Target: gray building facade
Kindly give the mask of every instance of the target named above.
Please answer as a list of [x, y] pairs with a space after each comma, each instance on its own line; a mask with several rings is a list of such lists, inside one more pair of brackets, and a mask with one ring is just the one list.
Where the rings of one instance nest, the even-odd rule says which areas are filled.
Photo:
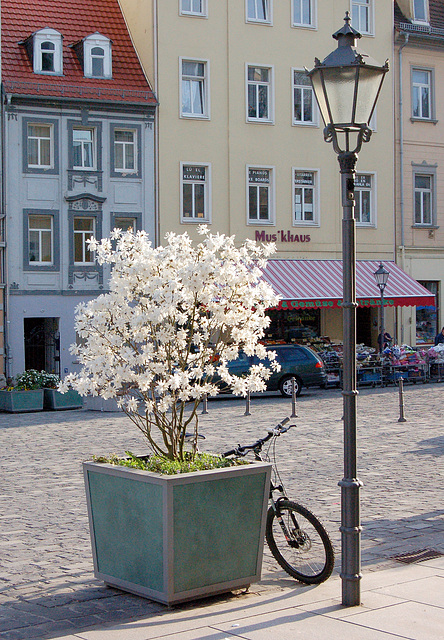
[[[35, 18], [34, 32], [29, 33], [26, 25], [15, 25], [13, 16], [2, 24], [6, 44], [2, 52], [10, 64], [3, 67], [2, 112], [4, 158], [3, 180], [7, 262], [5, 308], [5, 375], [12, 376], [32, 368], [64, 375], [79, 368], [68, 347], [76, 341], [74, 319], [76, 306], [106, 291], [109, 268], [98, 265], [87, 243], [88, 237], [105, 238], [116, 227], [147, 231], [155, 243], [154, 182], [154, 119], [156, 102], [134, 52], [128, 58], [128, 44], [132, 47], [116, 0], [112, 16], [105, 16], [97, 27], [105, 35], [118, 25], [120, 33], [113, 39], [94, 32], [93, 46], [83, 46], [79, 57], [78, 44], [88, 40], [88, 25], [84, 33], [73, 32], [75, 26], [51, 19], [51, 3], [47, 0], [29, 7]], [[56, 52], [60, 42], [60, 62], [44, 55]], [[87, 0], [76, 0], [76, 4], [88, 11]], [[40, 29], [39, 19], [55, 29]], [[9, 58], [17, 54], [17, 65]]]

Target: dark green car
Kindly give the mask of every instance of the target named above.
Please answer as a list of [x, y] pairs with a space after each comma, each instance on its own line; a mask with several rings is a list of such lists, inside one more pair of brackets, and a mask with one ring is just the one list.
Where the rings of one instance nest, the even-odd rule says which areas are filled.
[[[327, 376], [323, 362], [310, 348], [300, 345], [287, 344], [283, 345], [279, 344], [265, 347], [268, 350], [276, 352], [276, 358], [281, 367], [280, 371], [273, 373], [266, 383], [268, 391], [275, 391], [279, 390], [284, 397], [292, 397], [292, 379], [295, 378], [296, 395], [300, 394], [303, 386], [307, 387], [316, 386], [325, 387], [327, 380]], [[228, 362], [228, 368], [230, 373], [241, 377], [247, 374], [251, 365], [261, 362], [266, 365], [268, 361], [249, 356], [242, 352], [236, 360]]]

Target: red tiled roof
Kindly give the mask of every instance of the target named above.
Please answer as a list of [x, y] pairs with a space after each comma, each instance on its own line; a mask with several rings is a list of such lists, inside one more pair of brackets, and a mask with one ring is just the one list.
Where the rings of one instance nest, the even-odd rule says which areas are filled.
[[444, 4], [442, 0], [430, 0], [429, 2], [430, 18], [430, 22], [432, 27], [437, 28], [444, 29]]
[[[152, 104], [156, 104], [156, 99], [150, 88], [134, 48], [117, 0], [1, 0], [2, 64], [2, 80], [7, 92], [23, 95], [61, 96], [99, 100]], [[34, 73], [25, 46], [18, 44], [43, 27], [50, 27], [63, 35], [63, 77]], [[85, 78], [76, 52], [69, 46], [96, 32], [112, 40], [112, 79]]]

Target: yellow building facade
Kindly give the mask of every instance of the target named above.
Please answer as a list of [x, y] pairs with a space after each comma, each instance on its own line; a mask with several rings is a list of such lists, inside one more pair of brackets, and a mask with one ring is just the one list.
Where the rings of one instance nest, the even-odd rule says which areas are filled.
[[[137, 50], [160, 104], [157, 116], [157, 181], [158, 243], [168, 231], [196, 233], [197, 223], [208, 223], [213, 230], [233, 235], [240, 241], [246, 238], [276, 242], [277, 258], [301, 260], [331, 260], [342, 258], [342, 218], [339, 166], [332, 146], [324, 142], [322, 122], [303, 68], [313, 68], [315, 56], [322, 60], [337, 45], [331, 34], [342, 27], [345, 11], [350, 11], [353, 26], [363, 34], [358, 46], [381, 63], [393, 56], [393, 2], [387, 0], [127, 0], [119, 0]], [[372, 125], [374, 131], [371, 141], [363, 146], [357, 166], [357, 259], [390, 261], [394, 259], [394, 214], [393, 81], [390, 73], [384, 84]], [[375, 344], [378, 328], [377, 307], [369, 307], [358, 314], [358, 341]], [[342, 334], [342, 311], [336, 308], [318, 312], [318, 333], [340, 340]], [[387, 327], [394, 322], [391, 309], [386, 314]]]
[[444, 325], [444, 315], [441, 302], [444, 283], [444, 172], [444, 85], [440, 80], [444, 75], [444, 16], [441, 0], [398, 0], [395, 10], [395, 47], [394, 66], [396, 121], [395, 133], [396, 137], [396, 228], [397, 262], [404, 270], [434, 293], [436, 297], [434, 306], [401, 309], [400, 315], [401, 339], [411, 344], [433, 344], [434, 338]]

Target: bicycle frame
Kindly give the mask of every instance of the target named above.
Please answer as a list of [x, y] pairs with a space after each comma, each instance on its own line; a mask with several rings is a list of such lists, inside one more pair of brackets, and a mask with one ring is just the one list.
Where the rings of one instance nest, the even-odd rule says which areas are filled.
[[[279, 436], [287, 431], [297, 425], [290, 425], [284, 428], [284, 426], [289, 420], [289, 418], [285, 418], [273, 429], [269, 433], [265, 438], [260, 439], [252, 445], [244, 447], [238, 446], [237, 448], [224, 454], [225, 457], [232, 454], [239, 456], [245, 456], [249, 451], [253, 452], [254, 456], [257, 461], [263, 461], [261, 454], [263, 446], [266, 442], [273, 438], [275, 440]], [[300, 544], [292, 538], [280, 513], [279, 506], [279, 502], [283, 500], [288, 500], [285, 490], [282, 484], [274, 484], [272, 480], [270, 481], [269, 504], [273, 511], [288, 544], [297, 548]], [[295, 530], [299, 530], [299, 526], [293, 514], [292, 515], [292, 519]], [[273, 492], [279, 491], [281, 495], [275, 500]], [[277, 474], [276, 464], [274, 461], [273, 468]]]

